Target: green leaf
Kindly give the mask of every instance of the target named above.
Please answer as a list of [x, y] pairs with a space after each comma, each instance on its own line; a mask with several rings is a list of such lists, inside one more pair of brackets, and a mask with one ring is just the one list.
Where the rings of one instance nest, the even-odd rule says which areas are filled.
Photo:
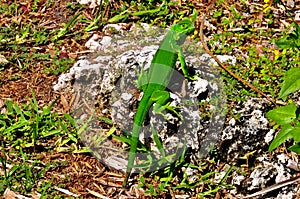
[[289, 133], [291, 134], [293, 139], [294, 139], [295, 142], [300, 142], [300, 125], [297, 125], [297, 126], [293, 128], [293, 130]]
[[287, 95], [300, 89], [300, 68], [292, 68], [287, 71], [286, 76], [284, 79], [283, 85], [281, 89], [278, 97], [280, 98], [284, 98], [285, 101]]
[[145, 184], [145, 180], [144, 176], [141, 176], [140, 178], [140, 182], [144, 184]]
[[292, 48], [299, 48], [300, 46], [300, 26], [295, 22], [294, 22], [290, 25], [289, 29], [290, 29], [294, 27], [296, 28], [293, 31], [283, 38], [278, 39], [277, 42], [275, 42], [278, 47], [283, 49]]
[[111, 125], [113, 125], [113, 121], [110, 119], [106, 117], [100, 116], [98, 116], [98, 119], [103, 121]]
[[288, 148], [290, 150], [298, 154], [300, 154], [300, 143], [296, 143], [296, 144]]
[[13, 115], [14, 115], [13, 105], [12, 101], [8, 100], [4, 103], [6, 104], [8, 114]]
[[11, 125], [9, 128], [5, 129], [4, 133], [6, 134], [10, 134], [8, 133], [13, 132], [17, 129], [21, 129], [23, 126], [23, 128], [25, 127], [29, 127], [32, 123], [31, 121], [25, 120], [23, 121], [21, 121]]
[[268, 150], [269, 152], [273, 150], [283, 143], [284, 142], [289, 139], [293, 137], [291, 133], [290, 132], [295, 128], [290, 125], [287, 125], [282, 128], [278, 134], [274, 139], [270, 145]]
[[120, 136], [112, 135], [114, 138], [121, 142], [126, 143], [130, 145], [131, 145], [132, 141], [131, 143], [131, 139], [124, 136]]
[[12, 176], [17, 170], [21, 168], [21, 166], [17, 165], [13, 166], [9, 171], [8, 176]]
[[71, 134], [68, 135], [69, 139], [70, 140], [74, 142], [74, 143], [78, 143], [78, 139], [73, 135]]
[[67, 114], [64, 114], [64, 117], [70, 122], [73, 127], [76, 127], [76, 123], [74, 119], [71, 115]]
[[22, 120], [26, 120], [23, 113], [22, 112], [22, 111], [17, 104], [13, 104], [13, 107], [15, 111], [22, 119]]
[[280, 38], [275, 42], [278, 47], [282, 49], [294, 48], [295, 46], [294, 41], [289, 39], [290, 38]]
[[117, 15], [112, 18], [108, 20], [108, 23], [113, 23], [121, 20], [128, 17], [129, 15], [127, 12], [127, 10], [123, 12], [118, 15]]
[[172, 180], [172, 178], [173, 177], [170, 176], [166, 177], [160, 178], [160, 181], [163, 182], [168, 182]]
[[60, 127], [65, 133], [69, 133], [69, 130], [65, 124], [59, 120], [57, 123], [58, 123]]
[[289, 124], [290, 124], [291, 120], [292, 122], [296, 117], [296, 112], [297, 108], [295, 104], [290, 104], [285, 106], [279, 107], [277, 108], [269, 111], [266, 115], [268, 118], [273, 120], [282, 126]]
[[54, 135], [59, 135], [59, 134], [61, 131], [61, 129], [57, 129], [53, 130], [44, 132], [43, 131], [41, 137], [46, 137]]

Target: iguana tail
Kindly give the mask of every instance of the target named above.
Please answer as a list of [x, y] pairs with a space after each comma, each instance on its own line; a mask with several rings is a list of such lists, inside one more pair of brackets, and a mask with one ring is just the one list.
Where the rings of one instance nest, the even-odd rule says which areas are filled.
[[134, 160], [136, 156], [137, 145], [139, 140], [139, 135], [143, 125], [143, 123], [149, 110], [153, 103], [151, 100], [151, 93], [147, 94], [144, 93], [144, 95], [141, 100], [140, 103], [140, 104], [144, 104], [144, 106], [139, 106], [136, 112], [136, 113], [132, 130], [132, 134], [130, 150], [129, 154], [128, 161], [125, 178], [122, 185], [125, 186], [126, 186], [128, 179], [134, 164]]

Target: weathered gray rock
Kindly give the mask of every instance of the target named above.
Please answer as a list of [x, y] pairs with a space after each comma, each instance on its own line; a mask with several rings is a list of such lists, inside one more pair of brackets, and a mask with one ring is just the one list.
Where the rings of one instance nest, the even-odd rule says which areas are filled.
[[[88, 104], [89, 108], [83, 111], [86, 119], [93, 113], [90, 109], [96, 106], [100, 107], [103, 113], [110, 113], [115, 126], [125, 132], [130, 132], [133, 121], [134, 113], [137, 106], [137, 99], [140, 99], [142, 94], [138, 94], [136, 83], [137, 78], [140, 71], [149, 69], [154, 54], [158, 48], [159, 42], [163, 39], [165, 31], [158, 30], [148, 35], [143, 35], [143, 30], [134, 28], [139, 34], [134, 33], [123, 35], [122, 28], [116, 28], [117, 35], [110, 37], [106, 36], [97, 42], [98, 35], [94, 35], [86, 45], [97, 52], [88, 57], [83, 58], [74, 64], [68, 73], [61, 75], [58, 82], [54, 87], [56, 91], [67, 89], [80, 94], [79, 105]], [[166, 152], [169, 154], [173, 153], [183, 146], [189, 148], [193, 151], [195, 160], [208, 151], [201, 149], [201, 144], [199, 141], [203, 140], [209, 132], [204, 132], [202, 127], [197, 104], [199, 100], [209, 101], [210, 97], [217, 96], [222, 89], [214, 79], [218, 79], [218, 72], [214, 71], [208, 64], [214, 63], [206, 54], [202, 55], [197, 54], [186, 56], [186, 61], [189, 67], [203, 78], [199, 78], [195, 81], [186, 82], [181, 74], [174, 70], [174, 76], [167, 89], [171, 92], [170, 106], [181, 107], [178, 113], [182, 116], [182, 120], [175, 114], [171, 112], [166, 112], [165, 117], [155, 114], [150, 109], [149, 114], [150, 120], [146, 119], [144, 128], [141, 133], [140, 139], [143, 141], [151, 136], [150, 123], [154, 127], [163, 143]], [[212, 135], [215, 133], [210, 133], [210, 137], [206, 143], [213, 142], [212, 144], [217, 141], [218, 135]], [[91, 134], [85, 135], [86, 142], [90, 144], [93, 142]], [[109, 26], [104, 29], [115, 32], [112, 26]], [[224, 56], [224, 60], [235, 60], [232, 57]], [[220, 104], [210, 106], [212, 110], [217, 108]], [[93, 132], [94, 138], [98, 132], [101, 127], [99, 127], [97, 132]], [[144, 25], [145, 29], [149, 30], [149, 27]], [[152, 141], [150, 144], [155, 149]], [[200, 45], [190, 43], [188, 45]], [[112, 143], [107, 144], [112, 147]], [[189, 100], [189, 104], [185, 103]], [[94, 148], [96, 144], [92, 144]], [[118, 145], [115, 149], [119, 149]]]

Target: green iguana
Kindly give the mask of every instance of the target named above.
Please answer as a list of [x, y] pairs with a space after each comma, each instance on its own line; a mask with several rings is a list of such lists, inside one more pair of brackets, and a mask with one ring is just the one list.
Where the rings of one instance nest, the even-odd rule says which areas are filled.
[[153, 105], [154, 112], [158, 113], [165, 109], [171, 110], [175, 112], [174, 107], [170, 106], [168, 102], [169, 101], [170, 93], [165, 90], [169, 83], [176, 65], [177, 60], [179, 59], [183, 73], [185, 77], [193, 80], [196, 78], [189, 75], [180, 46], [184, 43], [187, 36], [193, 33], [195, 29], [194, 24], [196, 20], [197, 12], [194, 11], [192, 17], [188, 18], [184, 18], [179, 22], [172, 26], [161, 43], [152, 60], [149, 71], [140, 75], [138, 79], [138, 84], [143, 91], [143, 96], [138, 106], [134, 119], [130, 149], [127, 168], [126, 171], [126, 175], [122, 185], [125, 187], [133, 167], [136, 155], [137, 145], [139, 139], [139, 135], [146, 116], [152, 105]]

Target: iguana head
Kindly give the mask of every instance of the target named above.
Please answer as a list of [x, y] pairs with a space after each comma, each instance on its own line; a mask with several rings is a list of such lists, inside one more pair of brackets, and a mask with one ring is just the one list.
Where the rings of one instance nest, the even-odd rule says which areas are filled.
[[192, 34], [195, 30], [195, 26], [194, 26], [196, 19], [196, 15], [198, 14], [194, 13], [198, 11], [194, 11], [191, 17], [189, 18], [186, 17], [184, 18], [179, 22], [171, 27], [171, 31], [173, 32], [174, 39], [176, 40], [178, 45], [180, 45], [184, 43], [186, 36]]

